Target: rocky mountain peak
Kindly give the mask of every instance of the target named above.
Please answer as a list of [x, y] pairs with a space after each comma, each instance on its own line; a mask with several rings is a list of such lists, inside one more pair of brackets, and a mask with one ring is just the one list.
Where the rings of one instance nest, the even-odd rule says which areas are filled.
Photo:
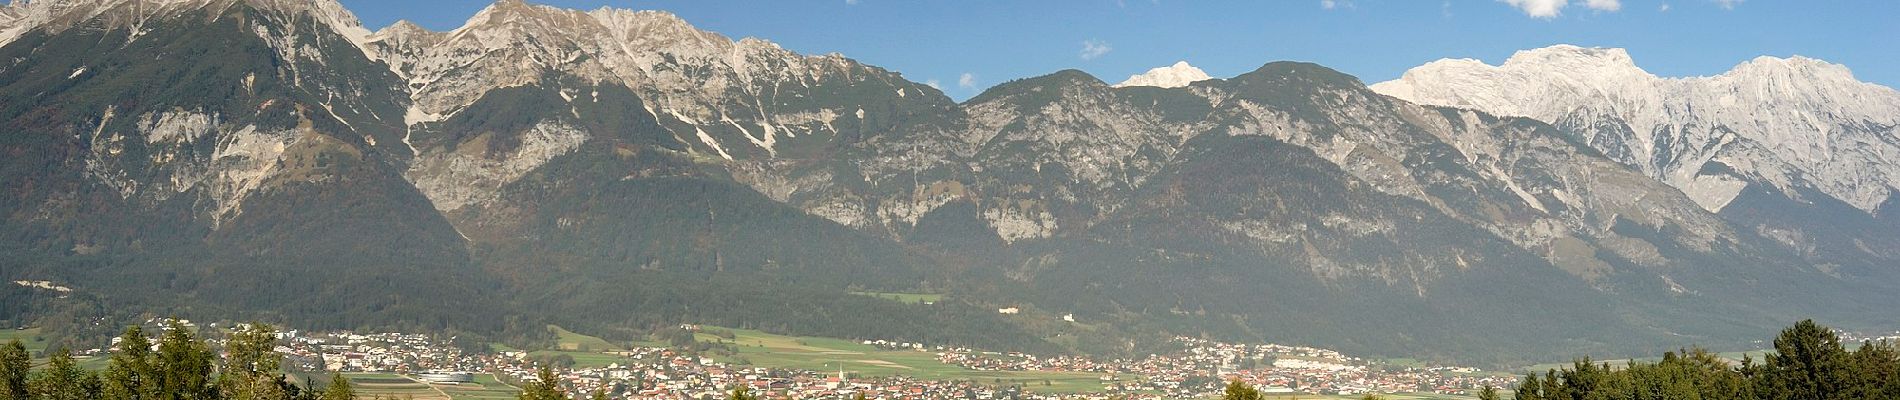
[[33, 30], [45, 30], [56, 33], [84, 22], [103, 19], [105, 29], [129, 28], [135, 36], [145, 32], [144, 26], [150, 22], [199, 10], [221, 10], [240, 4], [289, 16], [305, 14], [326, 25], [359, 48], [364, 48], [370, 33], [352, 13], [335, 0], [16, 0], [9, 4], [0, 6], [0, 45], [4, 45]]
[[1106, 83], [1092, 75], [1080, 70], [1074, 69], [1066, 69], [1057, 72], [1038, 77], [1026, 79], [1023, 81], [1046, 81], [1052, 83], [1058, 83], [1067, 85], [1084, 86], [1105, 86]]
[[1555, 67], [1573, 70], [1595, 69], [1622, 70], [1637, 69], [1636, 64], [1625, 49], [1619, 48], [1585, 47], [1563, 44], [1541, 48], [1518, 51], [1505, 61], [1503, 68], [1520, 67]]
[[1019, 106], [1037, 106], [1071, 96], [1070, 92], [1093, 89], [1105, 89], [1109, 87], [1106, 83], [1086, 72], [1074, 69], [1067, 69], [1053, 73], [1034, 77], [1014, 80], [992, 87], [965, 102], [973, 104], [1004, 100], [1019, 104]]
[[1358, 78], [1321, 65], [1306, 62], [1276, 61], [1264, 65], [1257, 69], [1223, 81], [1223, 85], [1251, 92], [1296, 93], [1323, 90], [1352, 89], [1363, 89], [1364, 85]]
[[1195, 82], [1211, 79], [1211, 77], [1202, 70], [1189, 64], [1185, 61], [1180, 61], [1169, 66], [1153, 68], [1142, 74], [1133, 75], [1114, 87], [1149, 86], [1168, 88], [1183, 87]]
[[1846, 66], [1799, 55], [1785, 58], [1768, 56], [1761, 56], [1739, 64], [1730, 71], [1712, 78], [1756, 85], [1775, 85], [1804, 87], [1806, 91], [1855, 92], [1853, 91], [1892, 92], [1892, 88], [1860, 82]]
[[382, 29], [375, 32], [373, 36], [377, 38], [400, 37], [407, 37], [427, 35], [436, 33], [407, 20], [399, 20]]

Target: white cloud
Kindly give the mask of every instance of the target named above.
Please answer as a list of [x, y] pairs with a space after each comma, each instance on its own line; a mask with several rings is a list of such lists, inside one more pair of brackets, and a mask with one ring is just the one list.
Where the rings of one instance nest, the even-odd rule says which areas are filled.
[[1321, 0], [1320, 2], [1322, 9], [1333, 9], [1337, 7], [1337, 3], [1336, 0]]
[[1711, 0], [1713, 1], [1723, 8], [1732, 10], [1735, 6], [1745, 1], [1746, 0]]
[[1560, 14], [1560, 10], [1566, 5], [1567, 0], [1500, 0], [1511, 6], [1519, 9], [1531, 17], [1548, 19], [1553, 18]]
[[[1561, 15], [1561, 10], [1569, 4], [1569, 0], [1499, 0], [1517, 9], [1534, 18], [1551, 19]], [[1584, 6], [1593, 10], [1607, 12], [1615, 12], [1621, 10], [1621, 0], [1583, 0]], [[1713, 0], [1719, 2], [1740, 1], [1742, 0]]]
[[850, 5], [855, 5], [859, 4], [860, 0], [845, 0], [845, 4]]
[[924, 82], [924, 84], [935, 89], [942, 90], [941, 82], [937, 79], [929, 79]]
[[1097, 40], [1088, 40], [1083, 42], [1083, 47], [1080, 51], [1080, 57], [1084, 60], [1092, 60], [1108, 53], [1114, 49], [1108, 43]]
[[977, 77], [972, 73], [967, 72], [962, 74], [961, 74], [957, 82], [959, 87], [967, 89], [974, 89], [977, 83]]
[[1659, 12], [1667, 12], [1671, 10], [1671, 5], [1667, 3], [1664, 3], [1659, 6]]

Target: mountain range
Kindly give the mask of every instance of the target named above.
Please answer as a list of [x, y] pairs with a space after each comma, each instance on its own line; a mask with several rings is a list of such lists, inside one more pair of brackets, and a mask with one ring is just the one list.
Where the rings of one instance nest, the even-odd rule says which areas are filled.
[[[550, 322], [612, 338], [678, 322], [753, 327], [784, 333], [907, 340], [1042, 352], [1138, 353], [1171, 335], [1321, 345], [1364, 354], [1501, 363], [1592, 353], [1634, 353], [1689, 344], [1736, 345], [1800, 317], [1817, 317], [1846, 328], [1886, 328], [1880, 313], [1899, 303], [1900, 224], [1890, 218], [1900, 93], [1854, 80], [1844, 67], [1804, 58], [1759, 58], [1716, 78], [1661, 78], [1643, 72], [1620, 50], [1559, 46], [1522, 52], [1498, 68], [1467, 60], [1438, 61], [1376, 86], [1313, 63], [1275, 62], [1238, 76], [1216, 79], [1183, 62], [1112, 85], [1074, 69], [1008, 82], [961, 103], [893, 72], [836, 54], [804, 56], [755, 37], [733, 40], [658, 11], [574, 10], [501, 0], [447, 33], [400, 22], [372, 33], [333, 0], [18, 0], [0, 10], [0, 181], [0, 278], [52, 281], [74, 289], [72, 297], [7, 293], [32, 302], [0, 309], [7, 320], [107, 318], [143, 313], [279, 320], [310, 328], [384, 326], [456, 330], [496, 337], [531, 334]], [[947, 295], [937, 305], [903, 304], [853, 292], [921, 292]]]

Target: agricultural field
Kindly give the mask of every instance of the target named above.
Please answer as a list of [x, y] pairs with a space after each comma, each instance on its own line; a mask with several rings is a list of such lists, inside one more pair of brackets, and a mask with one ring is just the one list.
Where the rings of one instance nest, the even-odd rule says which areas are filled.
[[41, 328], [31, 328], [22, 330], [9, 328], [0, 331], [0, 345], [15, 340], [19, 340], [31, 354], [37, 354], [46, 349], [48, 342], [45, 338], [40, 337]]
[[520, 389], [499, 381], [494, 375], [488, 374], [476, 375], [476, 382], [470, 384], [448, 385], [435, 385], [436, 388], [441, 390], [450, 396], [452, 400], [514, 400]]
[[[739, 365], [804, 369], [818, 371], [836, 371], [842, 369], [848, 373], [860, 376], [894, 376], [899, 375], [931, 380], [969, 380], [986, 384], [1019, 384], [1031, 391], [1054, 393], [1069, 393], [1101, 390], [1101, 374], [1074, 372], [1043, 372], [977, 371], [939, 362], [934, 352], [906, 350], [885, 350], [849, 340], [826, 338], [781, 336], [753, 330], [712, 328], [733, 332], [734, 339], [728, 339], [702, 331], [697, 337], [699, 341], [730, 344], [738, 351], [736, 357], [714, 356], [718, 361]], [[1139, 376], [1128, 375], [1118, 377], [1123, 380], [1139, 380]]]
[[933, 304], [943, 300], [944, 295], [940, 294], [908, 293], [882, 292], [850, 292], [854, 295], [874, 297], [909, 304]]
[[[40, 335], [41, 328], [30, 328], [28, 329], [8, 329], [0, 330], [0, 345], [16, 340], [20, 340], [28, 352], [34, 356], [31, 362], [35, 365], [43, 365], [47, 360], [42, 353], [48, 349], [50, 341]], [[92, 357], [74, 356], [76, 363], [80, 368], [97, 371], [103, 370], [109, 365], [109, 357]]]
[[401, 375], [381, 373], [345, 373], [344, 376], [351, 380], [354, 391], [361, 398], [372, 398], [379, 396], [386, 398], [412, 398], [418, 400], [453, 400], [451, 396], [432, 385], [408, 378]]
[[576, 333], [555, 325], [549, 325], [548, 329], [557, 335], [557, 349], [565, 351], [576, 351], [593, 352], [625, 350], [622, 346], [616, 345], [597, 337]]
[[[626, 364], [628, 360], [611, 352], [621, 351], [625, 348], [600, 338], [573, 332], [554, 325], [549, 325], [548, 329], [557, 336], [555, 349], [528, 351], [529, 357], [554, 357], [564, 355], [575, 359], [575, 368], [591, 368], [604, 367], [615, 363]], [[521, 350], [499, 343], [490, 343], [489, 347], [497, 352]], [[634, 343], [637, 345], [657, 347], [666, 347], [665, 343]]]
[[[515, 400], [520, 389], [500, 381], [491, 374], [476, 375], [476, 382], [464, 384], [431, 384], [402, 375], [387, 373], [343, 373], [349, 379], [358, 398], [369, 399], [380, 397], [386, 399], [444, 400]], [[306, 378], [321, 385], [329, 381], [328, 372], [310, 373], [292, 374], [292, 380], [301, 382]]]
[[617, 355], [599, 352], [545, 350], [528, 353], [532, 357], [551, 357], [563, 355], [573, 358], [575, 368], [596, 368], [605, 367], [616, 363], [624, 365], [628, 363], [627, 359]]
[[528, 354], [533, 357], [550, 357], [565, 355], [574, 359], [576, 368], [594, 368], [603, 367], [617, 363], [624, 364], [628, 361], [624, 357], [607, 353], [626, 349], [622, 346], [616, 345], [603, 339], [573, 332], [554, 325], [549, 325], [549, 329], [557, 335], [556, 349], [535, 351]]

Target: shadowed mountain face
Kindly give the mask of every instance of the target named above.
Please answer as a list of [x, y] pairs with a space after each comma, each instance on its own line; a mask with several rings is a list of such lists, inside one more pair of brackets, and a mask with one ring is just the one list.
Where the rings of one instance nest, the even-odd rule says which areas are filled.
[[[301, 326], [449, 327], [503, 335], [552, 323], [609, 334], [683, 322], [756, 327], [788, 333], [911, 340], [1002, 349], [1131, 353], [1167, 334], [1322, 345], [1357, 353], [1501, 362], [1556, 356], [1528, 349], [1617, 352], [1743, 341], [1800, 316], [1826, 317], [1845, 327], [1872, 326], [1871, 312], [1893, 304], [1891, 271], [1873, 266], [1898, 249], [1869, 239], [1894, 227], [1878, 217], [1795, 234], [1816, 245], [1790, 250], [1789, 232], [1770, 228], [1861, 209], [1852, 202], [1789, 202], [1816, 192], [1744, 191], [1720, 209], [1562, 124], [1412, 103], [1376, 93], [1352, 77], [1312, 64], [1278, 62], [1230, 79], [1197, 80], [1180, 87], [1112, 86], [1075, 70], [1005, 83], [961, 104], [892, 72], [835, 55], [805, 57], [759, 39], [730, 40], [660, 12], [574, 11], [503, 0], [452, 32], [430, 32], [402, 22], [371, 35], [327, 0], [66, 1], [95, 8], [12, 5], [7, 14], [40, 24], [0, 46], [0, 92], [17, 101], [1, 105], [5, 278], [61, 281], [85, 294], [66, 303], [123, 304], [127, 310], [275, 319]], [[913, 306], [850, 293], [858, 291], [944, 293], [949, 301]], [[1814, 266], [1852, 241], [1866, 256]], [[51, 314], [6, 307], [8, 320]]]

